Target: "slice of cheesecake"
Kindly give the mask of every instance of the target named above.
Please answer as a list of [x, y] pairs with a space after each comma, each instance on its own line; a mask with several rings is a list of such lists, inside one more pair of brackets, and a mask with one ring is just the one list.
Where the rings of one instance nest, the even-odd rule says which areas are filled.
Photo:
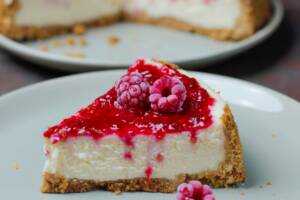
[[140, 59], [117, 81], [116, 85], [85, 108], [44, 132], [45, 148], [47, 159], [43, 173], [44, 178], [41, 191], [49, 193], [84, 192], [96, 189], [102, 189], [115, 192], [136, 191], [159, 192], [174, 192], [179, 184], [191, 180], [199, 180], [214, 187], [222, 187], [244, 182], [245, 178], [242, 149], [236, 125], [229, 107], [219, 94], [201, 82], [177, 69], [175, 65], [149, 59]]
[[244, 39], [252, 35], [267, 22], [271, 15], [271, 5], [270, 0], [54, 0], [0, 0], [0, 32], [14, 39], [20, 40], [27, 39], [40, 39], [55, 35], [73, 31], [78, 33], [83, 32], [84, 27], [107, 25], [120, 20], [122, 18], [130, 21], [154, 24], [170, 27], [185, 31], [200, 33], [219, 40], [239, 40]]

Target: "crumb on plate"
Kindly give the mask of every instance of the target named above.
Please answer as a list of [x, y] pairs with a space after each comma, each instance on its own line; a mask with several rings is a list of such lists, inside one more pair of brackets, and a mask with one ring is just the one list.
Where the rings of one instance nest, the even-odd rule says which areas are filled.
[[17, 171], [20, 169], [20, 165], [19, 164], [16, 160], [13, 164], [13, 168], [16, 172]]
[[118, 44], [120, 40], [119, 37], [118, 37], [115, 35], [111, 35], [107, 37], [107, 41], [109, 45], [114, 46]]
[[86, 39], [82, 38], [79, 40], [80, 47], [81, 46], [86, 46], [88, 43]]
[[47, 47], [42, 47], [41, 46], [40, 51], [47, 52], [49, 51], [49, 48]]
[[75, 44], [75, 39], [72, 37], [68, 37], [67, 40], [67, 44], [71, 46], [74, 46]]
[[53, 47], [57, 48], [63, 46], [63, 43], [62, 42], [57, 40], [58, 41], [53, 41], [52, 46], [53, 44]]
[[273, 139], [277, 138], [277, 134], [275, 133], [273, 133], [272, 136]]
[[82, 59], [86, 57], [87, 56], [83, 53], [68, 53], [64, 54], [64, 56], [69, 57], [75, 58], [79, 58]]
[[86, 30], [85, 26], [80, 24], [79, 24], [75, 26], [74, 26], [72, 31], [74, 31], [72, 32], [78, 35], [82, 35], [85, 34]]
[[266, 181], [266, 186], [271, 186], [272, 184], [269, 180], [267, 183]]
[[118, 196], [122, 194], [122, 191], [114, 191], [113, 194], [118, 195]]

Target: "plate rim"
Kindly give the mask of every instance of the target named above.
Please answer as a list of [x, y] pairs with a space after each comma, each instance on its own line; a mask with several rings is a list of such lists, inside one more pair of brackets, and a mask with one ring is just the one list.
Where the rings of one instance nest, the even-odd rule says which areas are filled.
[[[40, 64], [39, 67], [54, 69], [64, 71], [76, 72], [83, 71], [110, 69], [118, 69], [128, 67], [131, 63], [120, 62], [111, 60], [108, 62], [90, 58], [86, 59], [70, 58], [63, 56], [40, 51], [26, 46], [19, 42], [13, 40], [3, 35], [0, 35], [0, 47], [11, 53], [29, 61]], [[272, 0], [273, 8], [273, 13], [272, 18], [267, 25], [266, 25], [252, 36], [249, 38], [239, 42], [237, 45], [228, 50], [215, 54], [208, 55], [202, 58], [189, 58], [177, 60], [170, 60], [174, 63], [182, 65], [192, 65], [200, 62], [201, 60], [207, 64], [214, 62], [217, 62], [223, 59], [232, 57], [237, 54], [247, 50], [258, 44], [266, 39], [273, 33], [274, 33], [281, 23], [284, 15], [284, 9], [281, 0]], [[57, 67], [57, 65], [63, 65], [63, 67]], [[190, 67], [191, 70], [194, 67]]]

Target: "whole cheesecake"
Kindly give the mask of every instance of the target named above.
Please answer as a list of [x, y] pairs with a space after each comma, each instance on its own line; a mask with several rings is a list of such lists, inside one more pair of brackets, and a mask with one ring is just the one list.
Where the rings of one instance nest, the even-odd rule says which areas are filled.
[[192, 180], [199, 180], [214, 187], [223, 187], [243, 183], [245, 179], [242, 147], [239, 137], [237, 127], [229, 107], [219, 94], [201, 82], [177, 69], [175, 65], [150, 59], [140, 59], [116, 82], [115, 86], [99, 97], [89, 105], [70, 117], [44, 131], [46, 162], [43, 173], [44, 180], [40, 191], [49, 193], [84, 192], [96, 189], [102, 189], [114, 192], [140, 191], [155, 192], [174, 192], [179, 184]]
[[40, 39], [55, 35], [73, 31], [77, 32], [84, 27], [108, 25], [121, 19], [137, 22], [154, 24], [174, 28], [185, 31], [199, 33], [220, 40], [242, 40], [252, 35], [267, 22], [271, 15], [271, 5], [270, 0], [54, 0], [0, 0], [0, 32], [14, 39], [20, 40], [29, 39]]

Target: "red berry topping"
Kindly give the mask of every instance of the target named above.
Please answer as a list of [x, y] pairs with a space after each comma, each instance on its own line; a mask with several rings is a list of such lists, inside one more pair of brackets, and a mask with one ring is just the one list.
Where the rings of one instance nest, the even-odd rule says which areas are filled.
[[115, 106], [118, 108], [123, 108], [123, 109], [135, 107], [142, 107], [148, 102], [149, 88], [149, 84], [146, 80], [144, 74], [137, 72], [132, 72], [129, 74], [127, 74], [121, 77], [121, 79], [117, 82], [115, 86], [115, 90], [117, 91], [117, 98], [115, 102]]
[[150, 88], [150, 93], [149, 100], [151, 104], [151, 108], [156, 111], [161, 112], [178, 112], [182, 110], [182, 105], [183, 105], [186, 98], [186, 89], [182, 81], [175, 77], [166, 76], [162, 76], [160, 79], [156, 80]]
[[[92, 103], [88, 106], [82, 109], [74, 115], [62, 121], [58, 124], [49, 128], [48, 130], [44, 132], [44, 137], [48, 139], [54, 144], [60, 142], [64, 142], [71, 138], [81, 137], [83, 136], [92, 138], [97, 142], [107, 136], [114, 135], [118, 136], [129, 149], [135, 146], [134, 138], [141, 135], [146, 136], [154, 136], [158, 142], [162, 140], [168, 135], [173, 134], [178, 134], [190, 132], [191, 143], [196, 143], [198, 138], [199, 130], [203, 130], [211, 126], [214, 122], [211, 110], [216, 101], [213, 97], [211, 97], [207, 90], [200, 85], [196, 79], [187, 76], [171, 66], [166, 64], [159, 67], [152, 63], [148, 63], [144, 60], [139, 60], [136, 64], [128, 69], [127, 77], [136, 74], [136, 77], [143, 77], [143, 81], [152, 85], [163, 76], [175, 77], [183, 83], [186, 89], [186, 98], [182, 108], [182, 112], [170, 113], [157, 112], [152, 109], [149, 109], [150, 105], [149, 98], [149, 91], [145, 102], [141, 101], [145, 106], [137, 110], [116, 108], [115, 104], [118, 104], [120, 91], [129, 91], [124, 89], [123, 90], [121, 84], [125, 81], [121, 80], [116, 84], [117, 85], [99, 97]], [[136, 85], [142, 85], [141, 83]]]
[[184, 183], [180, 185], [177, 190], [178, 194], [177, 192], [177, 200], [186, 200], [186, 199], [190, 200], [194, 200], [193, 196], [194, 192], [194, 187], [190, 184]]
[[211, 188], [207, 185], [200, 184], [202, 183], [198, 181], [191, 181], [188, 183], [184, 183], [178, 186], [177, 191], [177, 200], [215, 200], [215, 197], [213, 196]]

